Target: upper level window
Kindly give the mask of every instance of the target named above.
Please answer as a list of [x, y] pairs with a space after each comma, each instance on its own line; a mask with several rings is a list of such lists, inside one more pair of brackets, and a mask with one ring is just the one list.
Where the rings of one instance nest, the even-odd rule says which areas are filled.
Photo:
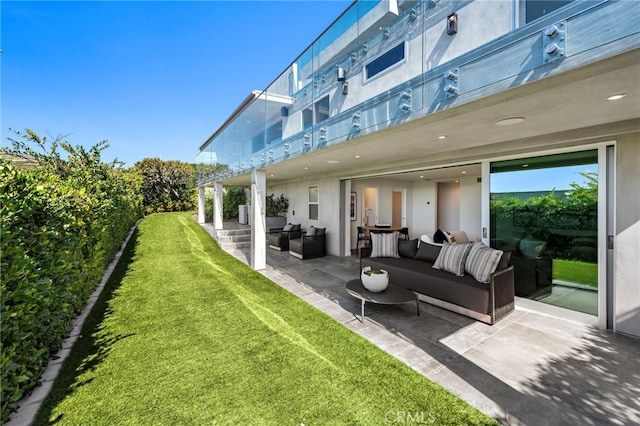
[[404, 41], [372, 61], [365, 66], [365, 73], [366, 71], [365, 79], [369, 79], [375, 76], [394, 65], [404, 60], [406, 56], [405, 47], [405, 43]]
[[525, 0], [524, 4], [525, 10], [525, 23], [528, 23], [549, 13], [569, 3], [574, 0]]
[[315, 103], [315, 123], [319, 123], [329, 118], [329, 96], [326, 96]]
[[305, 129], [312, 126], [313, 124], [313, 112], [311, 108], [307, 108], [302, 111], [302, 120], [303, 128]]

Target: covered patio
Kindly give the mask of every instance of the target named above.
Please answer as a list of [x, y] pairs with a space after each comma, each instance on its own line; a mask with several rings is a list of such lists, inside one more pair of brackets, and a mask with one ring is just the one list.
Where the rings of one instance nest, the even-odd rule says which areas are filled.
[[[262, 273], [278, 284], [402, 361], [420, 373], [440, 384], [469, 403], [505, 424], [544, 425], [603, 424], [640, 424], [640, 341], [594, 327], [537, 312], [518, 305], [513, 313], [495, 325], [491, 326], [422, 302], [420, 307], [421, 315], [416, 317], [415, 305], [380, 305], [368, 304], [365, 322], [359, 321], [360, 301], [347, 294], [345, 283], [359, 275], [359, 256], [343, 257], [329, 256], [301, 261], [284, 252], [267, 249], [267, 264]], [[250, 266], [249, 249], [225, 248], [228, 252]], [[225, 221], [225, 230], [246, 226]], [[203, 226], [215, 239], [216, 232], [210, 224]]]

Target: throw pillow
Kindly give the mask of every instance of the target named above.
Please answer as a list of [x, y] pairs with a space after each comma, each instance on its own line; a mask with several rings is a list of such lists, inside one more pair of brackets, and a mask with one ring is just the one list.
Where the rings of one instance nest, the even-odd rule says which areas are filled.
[[415, 258], [416, 254], [418, 250], [418, 239], [408, 240], [400, 239], [398, 242], [398, 253], [400, 257], [409, 258]]
[[293, 227], [292, 231], [301, 231], [301, 224], [294, 224]]
[[372, 249], [370, 257], [388, 257], [399, 258], [398, 249], [398, 232], [395, 231], [391, 233], [371, 233], [371, 245]]
[[422, 242], [418, 248], [417, 252], [414, 259], [421, 260], [431, 262], [435, 262], [441, 250], [442, 246], [428, 243]]
[[443, 243], [448, 240], [445, 234], [442, 230], [438, 229], [437, 230], [433, 236], [433, 241], [436, 243]]
[[423, 234], [420, 238], [420, 243], [426, 243], [439, 246], [442, 246], [442, 243], [435, 243], [432, 236], [429, 234]]
[[314, 226], [310, 226], [307, 231], [306, 235], [308, 236], [312, 236], [316, 235], [316, 228]]
[[465, 271], [474, 277], [478, 281], [482, 283], [490, 283], [491, 275], [495, 271], [503, 254], [503, 251], [490, 248], [481, 242], [477, 241], [472, 244], [465, 263]]
[[465, 266], [465, 262], [471, 248], [471, 244], [450, 244], [445, 242], [433, 266], [433, 268], [450, 272], [458, 276], [464, 276]]
[[294, 224], [288, 223], [287, 226], [286, 224], [282, 230], [286, 232], [294, 230], [293, 229]]

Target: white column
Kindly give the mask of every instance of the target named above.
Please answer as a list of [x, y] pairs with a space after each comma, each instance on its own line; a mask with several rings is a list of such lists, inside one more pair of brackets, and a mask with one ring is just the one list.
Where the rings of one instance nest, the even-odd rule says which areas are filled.
[[266, 173], [257, 169], [253, 169], [251, 179], [251, 204], [250, 208], [251, 240], [251, 267], [255, 270], [261, 270], [266, 268], [266, 219], [265, 215], [266, 195]]
[[201, 223], [205, 223], [205, 189], [203, 186], [199, 186], [198, 189], [198, 223], [203, 224]]
[[213, 187], [214, 191], [213, 214], [213, 221], [214, 229], [223, 229], [223, 185], [219, 182], [215, 182]]

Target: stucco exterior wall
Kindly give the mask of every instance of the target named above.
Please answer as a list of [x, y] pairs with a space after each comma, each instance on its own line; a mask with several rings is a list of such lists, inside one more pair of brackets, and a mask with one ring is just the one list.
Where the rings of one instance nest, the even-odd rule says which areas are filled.
[[614, 293], [615, 331], [640, 337], [640, 185], [640, 132], [630, 135], [620, 136], [617, 141], [616, 150], [616, 203], [615, 266], [615, 288]]

